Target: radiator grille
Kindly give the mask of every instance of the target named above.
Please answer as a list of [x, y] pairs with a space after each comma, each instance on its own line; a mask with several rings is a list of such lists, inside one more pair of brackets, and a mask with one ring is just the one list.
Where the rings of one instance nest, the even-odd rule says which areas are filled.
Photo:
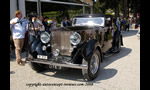
[[52, 52], [56, 50], [57, 49], [59, 49], [60, 53], [60, 55], [63, 55], [70, 56], [71, 54], [69, 51], [71, 47], [70, 40], [70, 38], [71, 32], [67, 31], [52, 31], [51, 34], [51, 43], [52, 49], [51, 47]]

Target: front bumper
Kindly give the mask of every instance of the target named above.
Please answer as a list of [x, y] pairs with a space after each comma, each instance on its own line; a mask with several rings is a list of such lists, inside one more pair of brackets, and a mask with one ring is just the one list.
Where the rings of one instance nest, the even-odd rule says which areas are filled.
[[37, 59], [26, 58], [26, 60], [31, 62], [44, 64], [49, 65], [57, 66], [70, 68], [83, 69], [88, 69], [88, 65], [78, 64], [69, 63], [60, 61], [56, 61], [52, 60], [51, 61], [47, 60]]

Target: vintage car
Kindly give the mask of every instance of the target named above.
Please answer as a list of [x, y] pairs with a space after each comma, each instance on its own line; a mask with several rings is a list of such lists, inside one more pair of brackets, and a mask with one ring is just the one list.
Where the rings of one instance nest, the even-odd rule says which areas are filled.
[[[51, 32], [46, 31], [39, 33], [38, 33], [36, 38], [33, 42], [29, 43], [28, 48], [26, 60], [30, 62], [29, 63], [32, 69], [38, 72], [45, 70], [48, 67], [59, 67], [57, 68], [65, 67], [70, 68], [81, 69], [85, 80], [92, 80], [96, 78], [97, 77], [100, 70], [101, 62], [103, 61], [103, 57], [107, 54], [108, 50], [110, 52], [112, 45], [113, 40], [112, 35], [113, 30], [112, 29], [112, 17], [107, 15], [99, 14], [95, 14], [91, 15], [82, 15], [74, 16], [72, 23], [72, 26], [64, 27], [60, 27], [56, 29], [51, 30]], [[119, 50], [122, 44], [123, 46], [122, 40], [122, 36], [120, 32], [118, 43], [119, 47]]]

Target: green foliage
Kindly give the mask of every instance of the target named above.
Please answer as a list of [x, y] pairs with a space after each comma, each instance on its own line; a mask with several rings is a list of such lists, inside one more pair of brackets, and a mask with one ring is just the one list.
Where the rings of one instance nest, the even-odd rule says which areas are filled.
[[78, 10], [71, 10], [57, 11], [43, 12], [43, 17], [47, 16], [48, 17], [51, 19], [53, 17], [55, 17], [59, 25], [61, 23], [64, 17], [67, 17], [69, 19], [73, 18], [73, 16], [82, 14], [83, 13], [82, 8]]

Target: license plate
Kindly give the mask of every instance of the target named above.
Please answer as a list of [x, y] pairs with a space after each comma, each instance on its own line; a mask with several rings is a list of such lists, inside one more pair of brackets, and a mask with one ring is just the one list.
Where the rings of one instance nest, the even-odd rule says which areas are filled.
[[37, 58], [42, 59], [48, 59], [48, 56], [41, 55], [37, 55]]

